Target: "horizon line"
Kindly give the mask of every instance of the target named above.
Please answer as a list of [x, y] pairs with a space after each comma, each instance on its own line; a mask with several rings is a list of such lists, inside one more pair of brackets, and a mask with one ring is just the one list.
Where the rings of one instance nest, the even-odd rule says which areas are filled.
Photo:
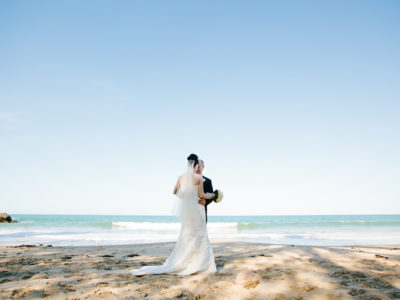
[[[244, 217], [253, 216], [337, 216], [346, 215], [351, 216], [351, 215], [355, 216], [370, 215], [400, 215], [400, 213], [373, 213], [375, 214], [369, 213], [363, 213], [359, 214], [349, 213], [344, 213], [342, 214], [275, 214], [267, 215], [269, 214], [239, 215], [209, 215], [209, 217], [233, 217], [240, 216]], [[60, 215], [83, 216], [132, 216], [155, 217], [178, 217], [174, 215], [164, 215], [142, 214], [138, 215], [130, 214], [72, 214], [68, 213], [64, 214], [60, 213], [47, 213], [43, 214], [39, 213], [11, 213], [13, 215]], [[9, 214], [10, 216], [10, 213], [6, 213]]]

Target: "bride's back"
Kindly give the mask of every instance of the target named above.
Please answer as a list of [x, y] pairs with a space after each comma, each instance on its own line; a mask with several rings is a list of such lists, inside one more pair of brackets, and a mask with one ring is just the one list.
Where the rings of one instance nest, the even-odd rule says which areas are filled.
[[179, 177], [178, 182], [177, 195], [178, 197], [188, 193], [191, 194], [198, 191], [198, 186], [200, 181], [199, 179], [199, 175], [195, 174], [191, 174], [185, 173]]
[[201, 217], [200, 212], [198, 201], [199, 197], [198, 190], [199, 181], [200, 183], [199, 175], [195, 174], [191, 174], [185, 173], [180, 176], [178, 181], [178, 185], [176, 194], [177, 198], [177, 212], [182, 222], [186, 226], [188, 230], [191, 228], [200, 226], [201, 221]]

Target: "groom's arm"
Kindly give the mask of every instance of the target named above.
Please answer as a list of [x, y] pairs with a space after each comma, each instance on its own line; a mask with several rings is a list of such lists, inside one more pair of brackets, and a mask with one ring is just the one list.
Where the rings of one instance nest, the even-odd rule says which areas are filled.
[[[215, 190], [213, 188], [211, 179], [208, 179], [209, 183], [208, 181], [208, 185], [211, 191]], [[205, 206], [207, 206], [212, 202], [214, 201], [211, 199], [205, 199], [206, 203]]]

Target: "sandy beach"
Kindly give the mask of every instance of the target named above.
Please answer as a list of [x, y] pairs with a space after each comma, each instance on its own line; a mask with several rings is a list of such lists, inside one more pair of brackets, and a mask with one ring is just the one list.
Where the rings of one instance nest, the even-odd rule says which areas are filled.
[[0, 299], [7, 299], [182, 299], [400, 299], [400, 245], [394, 245], [353, 247], [274, 245], [238, 242], [213, 242], [212, 246], [215, 254], [218, 272], [214, 274], [198, 274], [187, 276], [165, 275], [148, 275], [136, 277], [129, 274], [129, 270], [138, 268], [144, 265], [162, 264], [174, 246], [173, 242], [152, 244], [113, 246], [47, 247], [47, 245], [39, 246], [0, 246]]

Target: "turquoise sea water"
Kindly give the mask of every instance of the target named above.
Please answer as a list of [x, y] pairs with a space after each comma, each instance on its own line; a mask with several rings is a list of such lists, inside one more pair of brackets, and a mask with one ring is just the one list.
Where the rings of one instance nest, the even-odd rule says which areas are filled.
[[[380, 244], [400, 244], [400, 215], [315, 215], [311, 216], [209, 216], [208, 231], [211, 240], [247, 241], [265, 243], [271, 243], [305, 245], [357, 245]], [[133, 216], [111, 215], [45, 215], [11, 214], [18, 223], [0, 224], [0, 245], [38, 244], [60, 246], [99, 245], [110, 245], [175, 241], [179, 235], [180, 223], [176, 217], [168, 216]]]

